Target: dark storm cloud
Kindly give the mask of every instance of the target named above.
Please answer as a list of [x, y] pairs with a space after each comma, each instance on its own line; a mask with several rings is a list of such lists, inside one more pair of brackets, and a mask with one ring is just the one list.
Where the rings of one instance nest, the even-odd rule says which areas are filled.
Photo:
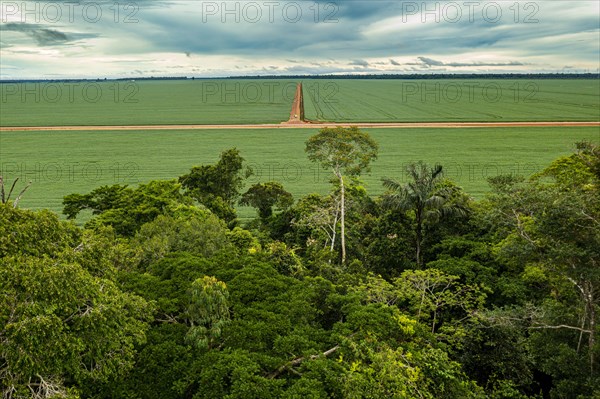
[[8, 23], [0, 25], [0, 31], [7, 31], [23, 33], [33, 38], [39, 46], [47, 46], [51, 45], [62, 44], [70, 40], [66, 34], [57, 30], [45, 28], [40, 25], [24, 23]]
[[[351, 21], [358, 22], [375, 19], [376, 20], [394, 13], [401, 13], [402, 1], [389, 1], [381, 0], [377, 1], [369, 0], [365, 1], [357, 0], [345, 0], [331, 1], [323, 0], [318, 3], [324, 3], [322, 13], [326, 14], [327, 12], [334, 13], [342, 21], [346, 20]], [[327, 4], [333, 5], [326, 9]]]
[[355, 60], [351, 61], [348, 65], [354, 66], [358, 66], [367, 67], [369, 66], [369, 62], [368, 61], [359, 59], [360, 60]]
[[[271, 1], [203, 1], [173, 2], [170, 10], [185, 9], [185, 12], [171, 12], [167, 9], [160, 12], [146, 12], [142, 4], [139, 15], [144, 19], [136, 26], [126, 26], [134, 35], [142, 31], [147, 39], [159, 50], [189, 52], [200, 54], [230, 54], [243, 55], [266, 54], [272, 55], [295, 54], [320, 56], [327, 52], [346, 53], [352, 51], [352, 45], [364, 40], [361, 29], [399, 10], [398, 1], [357, 1], [349, 0], [339, 1], [333, 0], [299, 1]], [[247, 11], [245, 6], [252, 3], [257, 4], [260, 17], [253, 11]], [[378, 44], [363, 42], [364, 49], [376, 48]], [[296, 8], [300, 10], [298, 21], [294, 20]], [[287, 5], [293, 5], [286, 13]]]
[[[395, 22], [396, 31], [386, 34], [367, 36], [364, 30], [385, 22], [386, 18], [400, 17], [402, 13], [402, 2], [377, 1], [319, 1], [315, 2], [280, 2], [277, 9], [280, 13], [285, 3], [296, 3], [301, 5], [303, 16], [297, 23], [286, 20], [276, 11], [273, 23], [267, 20], [267, 11], [263, 6], [262, 17], [257, 23], [250, 22], [241, 5], [237, 15], [225, 15], [221, 9], [213, 15], [203, 14], [203, 2], [183, 2], [186, 12], [180, 13], [165, 12], [143, 13], [145, 19], [137, 26], [127, 27], [135, 34], [141, 32], [157, 51], [191, 52], [198, 54], [272, 55], [279, 57], [298, 55], [305, 57], [322, 57], [329, 54], [337, 58], [364, 59], [371, 57], [388, 57], [397, 55], [444, 54], [448, 55], [468, 51], [503, 49], [523, 50], [527, 54], [552, 54], [565, 47], [563, 40], [549, 41], [540, 45], [536, 40], [564, 34], [598, 30], [597, 15], [579, 15], [575, 18], [563, 16], [553, 8], [545, 4], [541, 5], [537, 17], [539, 22], [533, 24], [515, 23], [507, 8], [504, 17], [496, 24], [479, 17], [470, 22], [467, 17], [455, 24], [442, 20], [438, 23], [404, 23], [401, 19]], [[322, 20], [332, 14], [337, 22], [327, 24]], [[314, 8], [319, 8], [319, 22], [314, 22]], [[577, 46], [583, 49], [586, 43], [580, 42]]]
[[424, 65], [431, 66], [443, 66], [444, 64], [443, 62], [435, 60], [425, 57], [418, 57], [418, 58]]
[[[14, 32], [23, 34], [33, 39], [37, 46], [43, 47], [70, 44], [78, 40], [89, 38], [98, 37], [97, 34], [64, 32], [57, 29], [51, 29], [41, 24], [35, 24], [15, 22], [7, 22], [9, 23], [0, 24], [0, 32]], [[3, 43], [3, 47], [15, 47], [10, 43]]]
[[[296, 50], [304, 53], [303, 49], [319, 43], [327, 43], [331, 49], [360, 40], [361, 35], [356, 31], [346, 29], [338, 24], [320, 25], [310, 21], [301, 21], [297, 23], [289, 23], [282, 19], [272, 24], [255, 24], [242, 22], [238, 23], [225, 24], [217, 20], [203, 24], [192, 18], [183, 20], [176, 17], [162, 16], [154, 16], [147, 24], [161, 28], [144, 30], [144, 38], [151, 42], [153, 46], [161, 50], [189, 52], [204, 54], [236, 54], [243, 55], [254, 54], [293, 55]], [[132, 27], [135, 32], [140, 31], [143, 27]]]

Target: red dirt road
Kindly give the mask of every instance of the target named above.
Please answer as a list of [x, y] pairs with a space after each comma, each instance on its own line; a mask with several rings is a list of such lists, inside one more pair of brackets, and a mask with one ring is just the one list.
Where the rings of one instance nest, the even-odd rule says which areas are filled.
[[580, 127], [585, 126], [600, 127], [600, 122], [439, 122], [423, 123], [419, 122], [413, 123], [409, 122], [375, 123], [315, 123], [299, 122], [289, 123], [277, 124], [255, 124], [183, 125], [132, 125], [102, 126], [34, 126], [12, 127], [0, 127], [0, 132], [19, 131], [72, 131], [76, 130], [89, 131], [113, 131], [136, 130], [194, 130], [239, 129], [317, 129], [340, 126], [345, 127], [355, 126], [359, 128], [490, 128], [513, 127]]
[[291, 109], [290, 113], [290, 117], [288, 121], [283, 123], [292, 124], [300, 124], [305, 122], [304, 114], [303, 93], [302, 87], [302, 83], [298, 83]]

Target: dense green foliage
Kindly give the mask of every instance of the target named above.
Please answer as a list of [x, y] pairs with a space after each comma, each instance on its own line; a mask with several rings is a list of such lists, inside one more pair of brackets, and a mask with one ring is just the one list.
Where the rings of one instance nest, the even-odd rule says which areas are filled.
[[[0, 390], [8, 398], [301, 398], [591, 398], [600, 396], [600, 355], [597, 335], [600, 299], [600, 151], [596, 143], [580, 143], [574, 153], [557, 159], [528, 179], [513, 174], [490, 178], [491, 193], [477, 202], [441, 173], [444, 169], [421, 163], [407, 165], [408, 180], [388, 172], [387, 194], [374, 198], [361, 184], [359, 173], [343, 183], [346, 195], [346, 262], [342, 262], [337, 180], [328, 195], [312, 194], [291, 202], [283, 185], [271, 181], [242, 194], [237, 165], [216, 185], [209, 184], [220, 161], [192, 168], [200, 183], [185, 189], [175, 180], [152, 181], [135, 188], [116, 185], [64, 197], [65, 213], [75, 218], [86, 208], [93, 214], [83, 229], [48, 212], [14, 209], [10, 201], [0, 207]], [[259, 217], [246, 223], [222, 219], [201, 200], [218, 196], [234, 208], [239, 197], [259, 209]], [[238, 161], [241, 154], [225, 151]]]
[[293, 203], [293, 196], [283, 188], [282, 184], [278, 182], [267, 182], [265, 183], [258, 183], [251, 186], [242, 196], [239, 202], [240, 205], [247, 206], [251, 206], [257, 209], [258, 215], [261, 219], [268, 219], [273, 213], [273, 206], [284, 210], [289, 208]]
[[120, 268], [134, 262], [129, 245], [116, 239], [111, 230], [103, 227], [94, 232], [88, 230], [83, 232], [68, 223], [60, 222], [55, 215], [48, 212], [33, 213], [2, 205], [0, 209], [0, 255], [0, 364], [0, 388], [4, 396], [10, 398], [41, 397], [76, 397], [88, 386], [112, 380], [134, 368], [136, 353], [135, 345], [144, 344], [151, 313], [149, 304], [139, 296], [121, 291], [116, 278]]
[[383, 185], [392, 192], [383, 198], [387, 207], [398, 208], [404, 211], [410, 210], [414, 213], [416, 262], [418, 267], [422, 267], [423, 263], [421, 254], [424, 237], [423, 227], [425, 223], [453, 216], [465, 216], [468, 212], [466, 205], [468, 197], [461, 193], [460, 189], [452, 184], [441, 180], [443, 168], [440, 164], [430, 168], [422, 162], [411, 164], [406, 168], [410, 181], [404, 185], [396, 180], [390, 179], [383, 179]]
[[243, 164], [244, 160], [240, 155], [238, 150], [234, 148], [223, 152], [220, 156], [219, 161], [213, 165], [194, 166], [189, 173], [180, 177], [179, 181], [188, 194], [212, 211], [216, 215], [228, 222], [232, 222], [236, 217], [236, 215], [234, 207], [244, 183], [244, 179], [250, 177], [252, 173], [251, 169], [246, 169], [245, 174], [243, 171]]

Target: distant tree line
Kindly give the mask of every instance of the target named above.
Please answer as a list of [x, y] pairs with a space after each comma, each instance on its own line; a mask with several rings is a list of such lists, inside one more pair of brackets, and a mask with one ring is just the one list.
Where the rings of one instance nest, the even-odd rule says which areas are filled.
[[317, 75], [281, 75], [275, 76], [271, 75], [239, 76], [232, 76], [227, 79], [326, 79], [330, 80], [335, 79], [362, 80], [367, 79], [380, 80], [399, 79], [403, 80], [452, 79], [600, 79], [600, 73], [480, 73], [461, 74], [457, 73], [431, 73], [427, 74], [371, 74]]

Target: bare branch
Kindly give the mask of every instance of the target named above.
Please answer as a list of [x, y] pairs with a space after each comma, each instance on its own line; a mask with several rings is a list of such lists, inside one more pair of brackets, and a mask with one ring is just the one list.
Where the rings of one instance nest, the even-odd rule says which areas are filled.
[[165, 314], [162, 315], [166, 318], [162, 319], [156, 319], [156, 321], [167, 323], [178, 324], [179, 322], [176, 317], [165, 313]]
[[[22, 196], [29, 187], [31, 186], [32, 182], [33, 181], [29, 181], [29, 183], [23, 188], [15, 200], [13, 204], [13, 208], [17, 208], [19, 202]], [[12, 193], [12, 189], [11, 187], [11, 191]], [[9, 195], [10, 197], [10, 192]], [[13, 185], [14, 187], [14, 184]]]
[[[278, 376], [287, 369], [289, 369], [294, 366], [301, 364], [301, 363], [307, 359], [305, 357], [300, 357], [290, 361], [283, 365], [273, 372], [268, 375], [267, 378], [272, 379], [276, 378]], [[317, 359], [321, 357], [326, 357], [330, 355], [339, 349], [339, 345], [337, 345], [320, 354], [316, 355], [311, 355], [308, 359], [313, 360]]]
[[597, 225], [600, 225], [600, 221], [599, 221], [595, 218], [592, 216], [585, 213], [584, 210], [581, 210], [582, 215], [583, 215], [588, 219], [589, 219]]
[[13, 182], [7, 196], [6, 197], [6, 201], [7, 203], [10, 198], [12, 193], [19, 179], [19, 177], [17, 177]]
[[572, 278], [568, 276], [566, 276], [567, 280], [568, 280], [576, 286], [580, 291], [583, 297], [585, 297], [585, 292], [582, 286], [581, 286]]
[[591, 333], [592, 331], [590, 330], [575, 326], [571, 326], [562, 324], [564, 325], [545, 325], [531, 326], [527, 328], [532, 329], [559, 329], [563, 328], [570, 329], [582, 332], [583, 333]]

